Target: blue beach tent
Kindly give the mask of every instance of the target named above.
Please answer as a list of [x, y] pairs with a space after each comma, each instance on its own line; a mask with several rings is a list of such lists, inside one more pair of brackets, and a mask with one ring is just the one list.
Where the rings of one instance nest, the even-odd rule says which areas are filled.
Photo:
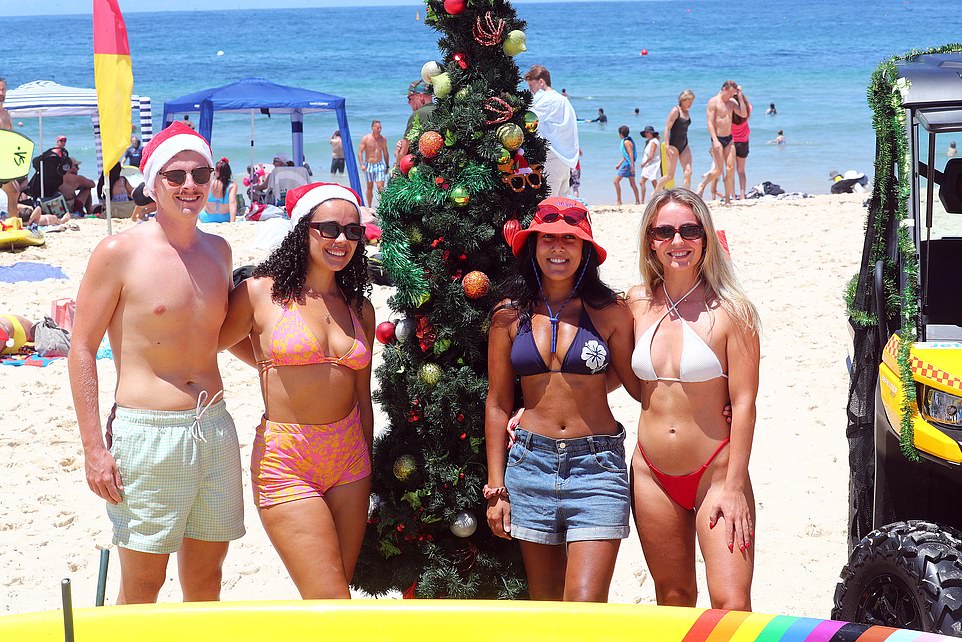
[[253, 125], [255, 114], [290, 114], [292, 138], [292, 158], [296, 166], [303, 166], [303, 114], [308, 113], [335, 111], [343, 145], [347, 172], [351, 187], [359, 194], [363, 194], [359, 178], [357, 164], [349, 129], [344, 98], [307, 89], [280, 85], [261, 78], [248, 78], [230, 84], [185, 95], [165, 102], [163, 118], [164, 127], [173, 122], [178, 115], [195, 113], [199, 114], [198, 132], [211, 142], [214, 111], [249, 112], [251, 116], [251, 139], [252, 155], [254, 146]]

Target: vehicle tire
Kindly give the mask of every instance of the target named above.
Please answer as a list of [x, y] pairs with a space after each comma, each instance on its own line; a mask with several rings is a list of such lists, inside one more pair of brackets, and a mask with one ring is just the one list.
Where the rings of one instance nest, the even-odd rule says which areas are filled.
[[920, 630], [958, 636], [962, 635], [962, 532], [923, 520], [889, 524], [866, 535], [855, 548], [840, 575], [842, 580], [836, 588], [832, 618], [859, 623]]

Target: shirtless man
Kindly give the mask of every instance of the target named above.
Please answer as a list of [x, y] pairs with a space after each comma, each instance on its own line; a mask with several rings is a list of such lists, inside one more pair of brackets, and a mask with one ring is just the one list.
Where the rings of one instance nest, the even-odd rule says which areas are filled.
[[724, 204], [730, 204], [734, 190], [735, 148], [731, 132], [732, 114], [736, 113], [743, 118], [747, 118], [747, 108], [739, 86], [734, 80], [726, 80], [718, 93], [709, 100], [706, 111], [707, 117], [707, 127], [712, 143], [711, 153], [713, 160], [713, 166], [698, 186], [696, 192], [701, 196], [706, 186], [719, 177], [724, 176], [725, 193]]
[[[222, 382], [217, 363], [217, 339], [226, 313], [231, 277], [231, 249], [223, 238], [200, 231], [195, 224], [207, 201], [213, 161], [210, 148], [201, 136], [178, 120], [146, 144], [141, 167], [147, 192], [157, 203], [156, 219], [102, 240], [92, 254], [79, 289], [68, 368], [84, 453], [87, 482], [92, 491], [107, 502], [107, 512], [113, 524], [113, 542], [118, 545], [122, 573], [118, 604], [155, 602], [165, 581], [169, 555], [176, 551], [184, 601], [219, 600], [223, 562], [230, 542], [244, 535], [241, 466], [236, 432], [222, 398]], [[107, 422], [106, 443], [101, 429], [96, 354], [105, 331], [109, 337], [117, 370], [116, 403]]]
[[371, 206], [373, 199], [373, 192], [375, 183], [379, 192], [383, 190], [389, 161], [389, 157], [386, 138], [381, 135], [382, 126], [379, 120], [373, 120], [371, 127], [371, 132], [361, 139], [358, 151], [358, 158], [366, 173], [366, 205]]
[[70, 168], [64, 176], [59, 190], [66, 200], [68, 211], [83, 214], [91, 214], [92, 204], [92, 191], [96, 184], [90, 179], [79, 174], [79, 167], [80, 161], [70, 158], [71, 164]]

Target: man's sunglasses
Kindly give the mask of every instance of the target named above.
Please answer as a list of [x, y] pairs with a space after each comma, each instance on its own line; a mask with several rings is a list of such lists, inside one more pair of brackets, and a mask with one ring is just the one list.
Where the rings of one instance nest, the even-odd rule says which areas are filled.
[[[206, 184], [210, 181], [214, 168], [208, 167], [198, 167], [189, 171], [195, 185], [202, 185]], [[181, 186], [185, 184], [188, 170], [170, 170], [168, 171], [159, 173], [167, 182], [174, 186]]]
[[683, 239], [688, 240], [697, 240], [705, 237], [705, 230], [703, 226], [699, 224], [684, 224], [677, 228], [669, 225], [655, 226], [649, 228], [649, 235], [656, 240], [664, 241], [673, 239], [676, 234], [680, 234]]
[[342, 225], [334, 221], [309, 222], [309, 227], [318, 231], [323, 238], [332, 239], [338, 238], [342, 232], [347, 240], [352, 241], [358, 241], [364, 236], [365, 226], [357, 223], [350, 223]]
[[587, 215], [586, 211], [578, 209], [567, 209], [562, 212], [554, 211], [546, 213], [540, 216], [540, 220], [545, 223], [552, 223], [563, 219], [568, 225], [576, 226], [586, 219]]

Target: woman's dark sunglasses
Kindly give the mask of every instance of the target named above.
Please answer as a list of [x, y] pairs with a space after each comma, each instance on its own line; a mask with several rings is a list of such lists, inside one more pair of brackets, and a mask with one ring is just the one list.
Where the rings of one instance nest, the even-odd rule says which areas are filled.
[[[159, 173], [167, 182], [174, 186], [181, 186], [185, 184], [188, 170], [170, 170], [168, 171]], [[208, 167], [198, 167], [190, 170], [190, 174], [195, 184], [200, 185], [206, 184], [210, 181], [214, 168]]]
[[649, 228], [649, 233], [652, 238], [663, 241], [673, 239], [676, 233], [681, 235], [684, 240], [697, 240], [705, 237], [705, 230], [703, 226], [698, 224], [684, 224], [678, 228], [668, 225], [656, 226]]
[[548, 223], [552, 223], [563, 219], [568, 225], [576, 226], [587, 217], [587, 212], [577, 209], [569, 209], [562, 212], [552, 211], [544, 214], [540, 217], [542, 222]]
[[312, 222], [308, 225], [319, 232], [323, 238], [334, 239], [338, 238], [342, 232], [347, 240], [352, 241], [358, 241], [363, 237], [365, 230], [365, 226], [357, 223], [350, 223], [342, 225], [334, 221], [323, 221], [319, 222]]

